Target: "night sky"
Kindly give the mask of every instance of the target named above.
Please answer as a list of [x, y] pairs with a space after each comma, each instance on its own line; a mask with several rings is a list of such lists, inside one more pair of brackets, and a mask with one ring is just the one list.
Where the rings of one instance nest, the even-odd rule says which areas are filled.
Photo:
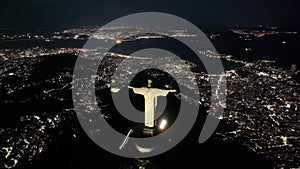
[[247, 25], [256, 25], [260, 24], [268, 26], [281, 26], [299, 29], [300, 6], [298, 0], [247, 0], [243, 1], [229, 0], [207, 0], [203, 1], [199, 0], [190, 1], [186, 0], [174, 0], [170, 1], [154, 0], [118, 0], [120, 1], [112, 0], [103, 1], [99, 0], [0, 0], [0, 27], [25, 26], [32, 27], [30, 26], [61, 27], [70, 27], [88, 25], [102, 25], [112, 20], [125, 15], [140, 12], [148, 12], [152, 11], [169, 13], [182, 17], [199, 26], [220, 26]]

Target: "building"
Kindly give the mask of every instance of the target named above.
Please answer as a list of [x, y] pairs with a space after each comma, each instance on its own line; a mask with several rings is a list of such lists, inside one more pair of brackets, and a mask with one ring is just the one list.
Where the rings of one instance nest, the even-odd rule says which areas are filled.
[[296, 64], [292, 64], [290, 70], [291, 72], [295, 72], [297, 69]]

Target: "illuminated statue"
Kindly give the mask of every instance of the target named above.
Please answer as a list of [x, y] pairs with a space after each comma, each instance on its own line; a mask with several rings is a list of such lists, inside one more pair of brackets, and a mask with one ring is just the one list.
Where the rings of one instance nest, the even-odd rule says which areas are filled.
[[143, 95], [145, 100], [145, 126], [148, 127], [153, 128], [154, 126], [154, 119], [155, 109], [157, 105], [157, 97], [160, 96], [165, 96], [170, 92], [176, 92], [176, 90], [167, 90], [155, 88], [151, 88], [151, 86], [152, 80], [148, 80], [148, 86], [146, 87], [137, 88], [130, 86], [128, 86], [128, 88], [133, 89], [134, 93]]

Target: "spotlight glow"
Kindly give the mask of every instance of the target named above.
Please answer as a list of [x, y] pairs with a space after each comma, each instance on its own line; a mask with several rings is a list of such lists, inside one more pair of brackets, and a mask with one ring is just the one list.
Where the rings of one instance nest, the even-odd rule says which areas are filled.
[[164, 129], [166, 127], [167, 123], [168, 122], [164, 119], [163, 119], [160, 124], [159, 127], [160, 129]]

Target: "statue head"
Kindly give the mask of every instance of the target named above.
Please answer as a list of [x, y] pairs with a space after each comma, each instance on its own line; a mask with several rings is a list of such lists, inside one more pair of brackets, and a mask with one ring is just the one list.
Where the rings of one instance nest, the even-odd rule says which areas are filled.
[[152, 80], [150, 79], [148, 79], [148, 85], [146, 85], [150, 88], [152, 84]]

